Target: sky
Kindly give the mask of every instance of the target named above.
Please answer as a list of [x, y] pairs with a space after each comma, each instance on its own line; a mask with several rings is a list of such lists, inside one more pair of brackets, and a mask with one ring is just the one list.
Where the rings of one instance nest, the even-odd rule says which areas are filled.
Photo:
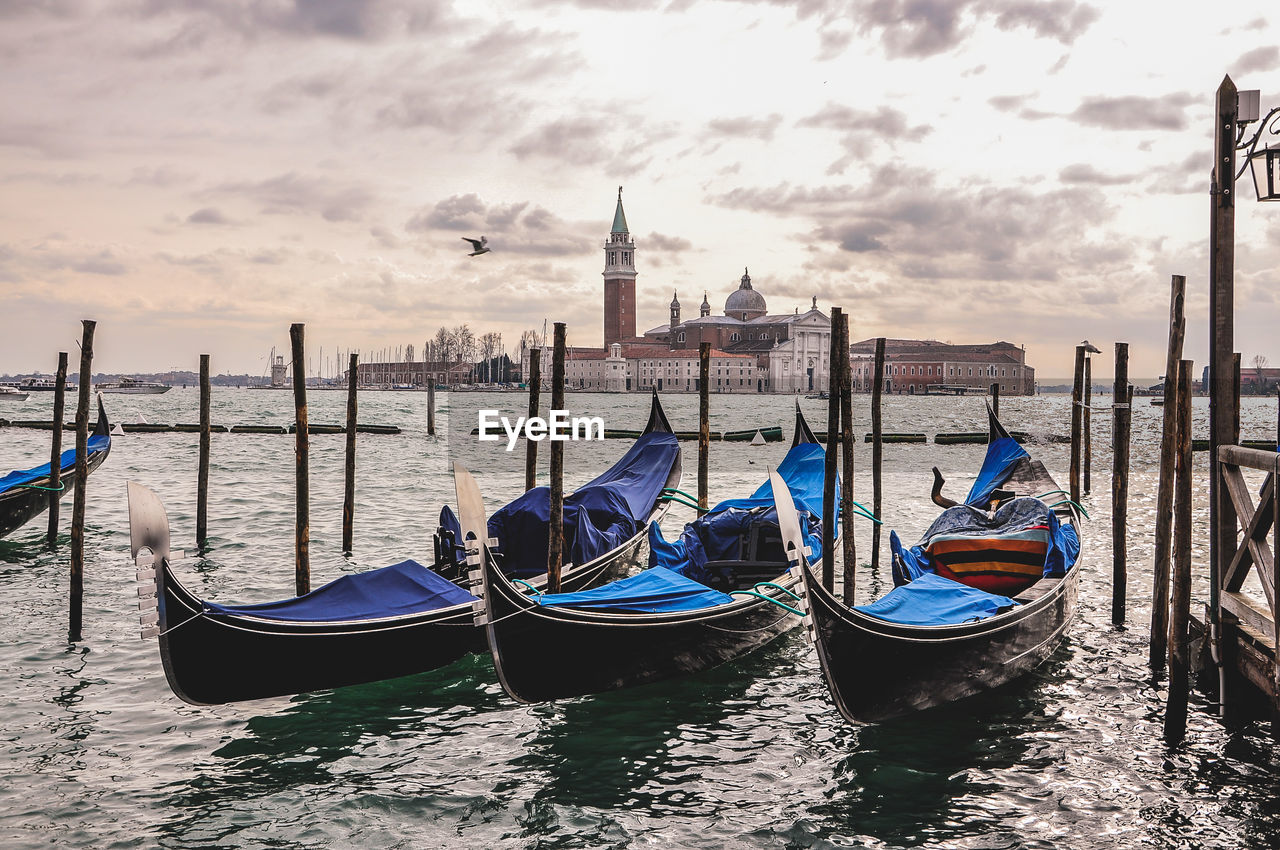
[[[1280, 103], [1280, 26], [1268, 0], [1224, 4], [1062, 0], [537, 0], [521, 3], [414, 0], [112, 0], [0, 0], [0, 373], [52, 372], [60, 350], [76, 352], [83, 318], [96, 319], [95, 372], [194, 370], [208, 352], [214, 373], [264, 374], [270, 349], [287, 350], [289, 324], [304, 321], [314, 372], [341, 350], [420, 346], [442, 326], [501, 332], [509, 349], [524, 330], [564, 320], [571, 345], [601, 344], [603, 251], [620, 185], [636, 252], [639, 331], [666, 323], [673, 290], [690, 317], [706, 291], [717, 314], [746, 267], [774, 314], [817, 303], [850, 311], [852, 340], [879, 336], [1024, 344], [1039, 377], [1066, 376], [1082, 338], [1099, 346], [1094, 376], [1109, 376], [1114, 341], [1130, 343], [1130, 374], [1152, 378], [1164, 372], [1171, 274], [1187, 275], [1187, 358], [1207, 360], [1209, 191], [1215, 90], [1228, 72], [1239, 89], [1260, 89], [1263, 113]], [[1257, 204], [1246, 174], [1236, 213], [1236, 346], [1247, 365], [1259, 354], [1280, 366], [1280, 204]], [[484, 235], [493, 251], [473, 259], [463, 238]]]

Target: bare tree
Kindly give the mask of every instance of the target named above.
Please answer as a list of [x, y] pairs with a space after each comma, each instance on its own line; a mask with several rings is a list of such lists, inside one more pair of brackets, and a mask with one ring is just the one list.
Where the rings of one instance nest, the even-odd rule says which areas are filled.
[[1252, 364], [1255, 370], [1257, 391], [1261, 393], [1266, 391], [1265, 371], [1269, 364], [1269, 360], [1264, 354], [1257, 354], [1252, 359]]
[[436, 361], [444, 364], [446, 371], [445, 376], [445, 383], [450, 384], [449, 366], [453, 361], [453, 357], [456, 347], [456, 342], [452, 333], [446, 327], [442, 327], [436, 332], [433, 342]]
[[484, 364], [484, 375], [486, 382], [492, 382], [494, 370], [493, 360], [498, 354], [500, 335], [495, 332], [487, 332], [479, 337], [478, 345], [480, 356]]
[[522, 332], [519, 343], [521, 358], [528, 349], [538, 346], [541, 340], [541, 336], [539, 332], [532, 329]]

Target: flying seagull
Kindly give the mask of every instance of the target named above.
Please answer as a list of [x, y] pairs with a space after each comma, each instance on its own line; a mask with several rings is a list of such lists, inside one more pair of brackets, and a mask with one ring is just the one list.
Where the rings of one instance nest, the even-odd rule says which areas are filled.
[[463, 237], [463, 241], [469, 242], [473, 248], [473, 252], [467, 256], [475, 256], [486, 253], [490, 250], [487, 246], [487, 237], [481, 236], [479, 240]]
[[1087, 353], [1101, 353], [1100, 349], [1093, 345], [1085, 338], [1079, 345], [1084, 348]]

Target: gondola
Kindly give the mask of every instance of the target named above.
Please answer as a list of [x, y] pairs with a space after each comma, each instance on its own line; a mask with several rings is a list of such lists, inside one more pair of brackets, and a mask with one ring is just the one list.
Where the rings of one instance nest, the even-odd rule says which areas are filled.
[[[175, 695], [192, 704], [214, 704], [288, 695], [394, 678], [439, 668], [485, 646], [484, 633], [473, 624], [473, 596], [450, 576], [462, 577], [455, 558], [457, 523], [446, 507], [435, 543], [436, 557], [430, 569], [412, 560], [338, 579], [301, 597], [255, 605], [222, 605], [199, 598], [179, 582], [170, 563], [170, 535], [164, 506], [151, 490], [130, 481], [129, 498], [131, 549], [137, 565], [143, 638], [157, 637], [166, 678]], [[649, 522], [661, 518], [668, 506], [667, 489], [678, 487], [681, 475], [680, 447], [654, 393], [648, 427], [626, 454], [604, 473], [565, 498], [566, 513], [576, 520], [565, 535], [579, 563], [565, 567], [565, 586], [579, 590], [618, 576], [637, 561]], [[541, 539], [545, 573], [547, 487], [530, 490], [495, 514], [487, 533], [513, 552], [534, 551]], [[518, 574], [524, 561], [514, 554], [509, 561]], [[541, 580], [529, 574], [527, 582], [537, 587]]]
[[[505, 691], [517, 701], [531, 703], [603, 692], [703, 671], [751, 652], [799, 623], [793, 577], [789, 576], [768, 481], [749, 498], [724, 501], [685, 529], [679, 541], [667, 543], [654, 523], [650, 528], [651, 567], [635, 575], [582, 593], [526, 594], [502, 574], [501, 555], [472, 556], [475, 566], [472, 589], [484, 598], [484, 612], [477, 617], [485, 628], [498, 676]], [[797, 407], [795, 438], [780, 467], [801, 506], [796, 523], [804, 525], [813, 550], [820, 551], [824, 454]], [[473, 483], [465, 471], [455, 475], [460, 510], [483, 510], [478, 491], [464, 498], [461, 489]], [[484, 528], [483, 516], [463, 520], [463, 527]]]
[[[14, 471], [0, 479], [0, 538], [3, 538], [49, 508], [51, 465], [47, 463], [30, 469]], [[87, 451], [87, 474], [92, 472], [104, 462], [111, 449], [110, 426], [106, 416], [101, 397], [98, 398], [98, 420], [88, 440]], [[74, 487], [76, 478], [75, 459], [76, 453], [73, 447], [61, 453], [60, 462], [59, 500]]]
[[[839, 712], [850, 722], [873, 722], [945, 704], [1004, 684], [1040, 665], [1060, 645], [1076, 612], [1080, 556], [1079, 507], [1070, 501], [1043, 466], [1015, 441], [989, 410], [989, 441], [984, 463], [963, 505], [941, 497], [941, 477], [935, 468], [934, 500], [946, 508], [915, 547], [905, 548], [894, 532], [890, 538], [895, 588], [871, 604], [851, 608], [822, 587], [805, 560], [796, 555], [805, 545], [794, 528], [786, 542], [800, 585], [806, 638], [815, 647], [826, 683]], [[781, 514], [790, 494], [775, 487]]]

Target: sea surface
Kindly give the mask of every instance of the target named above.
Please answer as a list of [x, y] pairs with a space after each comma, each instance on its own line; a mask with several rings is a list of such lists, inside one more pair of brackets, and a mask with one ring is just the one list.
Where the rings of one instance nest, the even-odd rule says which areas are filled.
[[[1033, 675], [988, 695], [879, 725], [851, 726], [832, 707], [813, 655], [797, 630], [749, 657], [706, 674], [595, 697], [526, 708], [503, 695], [488, 657], [473, 656], [447, 668], [406, 679], [289, 698], [215, 707], [188, 706], [170, 693], [154, 639], [140, 640], [124, 484], [132, 479], [153, 488], [167, 505], [175, 545], [192, 555], [176, 567], [196, 593], [223, 602], [268, 601], [293, 594], [294, 437], [215, 433], [212, 442], [208, 551], [194, 553], [197, 435], [131, 434], [115, 437], [110, 458], [88, 481], [83, 640], [67, 643], [70, 496], [62, 502], [62, 542], [56, 554], [43, 549], [44, 516], [0, 543], [0, 848], [180, 848], [691, 847], [961, 847], [965, 848], [1270, 847], [1280, 845], [1277, 749], [1264, 724], [1225, 727], [1203, 697], [1194, 694], [1187, 741], [1171, 749], [1161, 738], [1165, 684], [1146, 669], [1151, 554], [1161, 409], [1135, 398], [1129, 507], [1127, 628], [1111, 626], [1111, 397], [1099, 395], [1092, 425], [1092, 465], [1079, 615], [1063, 648]], [[519, 415], [527, 402], [522, 394], [439, 394], [440, 437], [428, 437], [425, 393], [366, 392], [360, 396], [360, 421], [401, 426], [402, 435], [359, 435], [354, 555], [340, 553], [344, 436], [310, 437], [312, 585], [411, 557], [428, 561], [439, 505], [453, 499], [451, 460], [472, 469], [492, 510], [523, 489], [523, 453], [469, 436], [481, 406]], [[947, 493], [963, 496], [981, 461], [983, 446], [930, 444], [885, 445], [883, 519], [911, 542], [937, 513], [928, 496], [933, 465], [948, 475]], [[1002, 398], [1003, 422], [1032, 435], [1029, 447], [1065, 485], [1070, 449], [1048, 438], [1069, 433], [1068, 397]], [[894, 397], [884, 400], [885, 432], [981, 431], [982, 398]], [[785, 453], [786, 445], [711, 444], [711, 500], [748, 494]], [[221, 424], [287, 424], [294, 416], [292, 393], [215, 388], [212, 421]], [[792, 397], [713, 396], [713, 430], [779, 425], [791, 434]], [[199, 396], [193, 387], [157, 396], [105, 396], [112, 421], [196, 422]], [[648, 411], [646, 395], [569, 394], [566, 407], [575, 415], [602, 415], [608, 428], [642, 428]], [[566, 487], [584, 483], [622, 455], [628, 440], [566, 444]], [[47, 462], [49, 432], [0, 428], [0, 472]], [[885, 592], [890, 581], [884, 553], [871, 565], [869, 522], [860, 521], [857, 538], [859, 600]], [[1276, 400], [1245, 399], [1243, 437], [1269, 439], [1276, 434]], [[1207, 455], [1198, 453], [1195, 556], [1199, 576], [1206, 560]], [[311, 393], [310, 422], [343, 423], [346, 393]], [[697, 396], [669, 395], [663, 401], [676, 429], [697, 428]], [[0, 410], [9, 419], [48, 418], [53, 399], [41, 393]], [[854, 497], [870, 505], [870, 449], [858, 442]], [[686, 491], [696, 492], [696, 443], [684, 443]], [[826, 401], [801, 399], [812, 426], [825, 427]], [[855, 431], [869, 431], [869, 397], [856, 396]], [[1196, 436], [1207, 436], [1207, 399], [1195, 399]], [[692, 513], [676, 507], [663, 524], [669, 538]], [[548, 443], [541, 444], [540, 473], [545, 479]]]

